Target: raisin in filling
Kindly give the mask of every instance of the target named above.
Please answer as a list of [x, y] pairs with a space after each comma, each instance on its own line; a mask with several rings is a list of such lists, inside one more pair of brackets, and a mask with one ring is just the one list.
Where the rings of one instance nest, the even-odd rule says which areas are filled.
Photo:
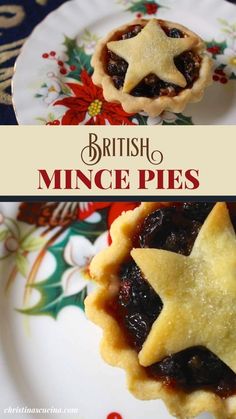
[[[153, 98], [163, 96], [167, 96], [172, 97], [177, 95], [184, 89], [174, 84], [165, 82], [157, 77], [155, 74], [150, 74], [143, 79], [130, 93], [132, 95], [138, 97], [146, 97]], [[187, 51], [175, 58], [175, 64], [178, 69], [184, 76], [187, 82], [186, 88], [191, 88], [194, 82], [198, 79], [200, 67], [201, 59], [197, 54], [191, 51]], [[128, 63], [120, 57], [108, 50], [107, 70], [112, 79], [115, 86], [118, 89], [122, 88], [128, 67]], [[142, 29], [141, 25], [130, 26], [128, 31], [121, 35], [117, 40], [125, 40], [136, 36]], [[185, 34], [176, 28], [172, 28], [162, 27], [168, 36], [174, 38], [183, 38]]]
[[[167, 357], [160, 362], [156, 363], [149, 367], [145, 368], [148, 375], [163, 382], [168, 387], [189, 392], [200, 389], [209, 390], [224, 398], [236, 393], [236, 376], [231, 369], [227, 366], [216, 356], [206, 348], [200, 346], [190, 348]], [[153, 212], [143, 222], [138, 235], [134, 239], [134, 247], [163, 249], [188, 256], [191, 252], [193, 245], [201, 227], [214, 205], [213, 203], [185, 203], [170, 207], [164, 207]], [[139, 352], [150, 331], [152, 325], [161, 312], [163, 305], [161, 299], [143, 277], [140, 270], [133, 260], [129, 260], [122, 267], [120, 274], [120, 289], [116, 308], [119, 321], [122, 325], [130, 345]], [[236, 230], [236, 224], [235, 209], [233, 205], [229, 206], [231, 220]]]

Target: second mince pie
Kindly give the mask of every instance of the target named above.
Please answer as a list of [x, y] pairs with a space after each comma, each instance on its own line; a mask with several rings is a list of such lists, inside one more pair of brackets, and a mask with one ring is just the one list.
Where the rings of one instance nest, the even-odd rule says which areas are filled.
[[104, 96], [106, 100], [121, 103], [125, 111], [132, 112], [146, 111], [150, 116], [156, 116], [165, 110], [180, 112], [184, 109], [187, 103], [200, 101], [204, 93], [205, 88], [210, 84], [212, 78], [211, 73], [212, 62], [207, 54], [204, 42], [194, 33], [183, 26], [176, 23], [155, 19], [148, 20], [140, 19], [112, 31], [108, 36], [99, 43], [92, 60], [94, 71], [93, 79], [96, 84], [103, 87]]
[[96, 256], [91, 263], [91, 275], [99, 285], [99, 289], [86, 299], [86, 311], [89, 318], [103, 328], [102, 355], [108, 363], [125, 369], [127, 373], [129, 390], [137, 397], [144, 400], [162, 398], [173, 415], [180, 418], [190, 418], [206, 411], [214, 414], [217, 419], [236, 418], [236, 227], [236, 205], [223, 203], [143, 203], [137, 209], [125, 213], [114, 222], [111, 229], [112, 243], [110, 247]]

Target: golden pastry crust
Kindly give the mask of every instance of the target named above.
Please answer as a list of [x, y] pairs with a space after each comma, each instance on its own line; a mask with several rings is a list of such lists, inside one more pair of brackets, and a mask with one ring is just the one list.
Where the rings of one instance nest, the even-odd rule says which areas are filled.
[[166, 110], [178, 113], [183, 111], [187, 104], [191, 102], [199, 102], [202, 98], [206, 87], [212, 83], [212, 60], [206, 53], [206, 46], [202, 39], [185, 27], [179, 24], [162, 20], [156, 20], [169, 28], [177, 28], [189, 36], [197, 39], [196, 45], [191, 50], [197, 53], [202, 58], [199, 77], [194, 83], [192, 88], [187, 88], [183, 90], [177, 95], [173, 97], [163, 96], [157, 98], [135, 97], [116, 88], [111, 78], [106, 71], [107, 47], [108, 42], [115, 40], [129, 27], [133, 25], [140, 25], [144, 26], [150, 21], [143, 19], [137, 19], [112, 31], [103, 39], [99, 42], [97, 46], [91, 62], [94, 69], [94, 73], [92, 77], [95, 84], [103, 88], [103, 93], [106, 100], [110, 102], [120, 103], [127, 113], [135, 113], [143, 111], [152, 117], [157, 116]]
[[93, 260], [90, 268], [91, 274], [99, 286], [95, 292], [88, 296], [85, 302], [86, 313], [88, 318], [103, 329], [103, 339], [101, 345], [101, 353], [105, 361], [110, 364], [124, 369], [127, 374], [127, 379], [128, 387], [135, 397], [142, 400], [161, 399], [165, 402], [171, 414], [181, 419], [192, 418], [203, 412], [210, 412], [218, 419], [232, 419], [236, 417], [236, 397], [232, 396], [226, 399], [221, 398], [215, 394], [203, 390], [199, 391], [195, 391], [189, 394], [181, 391], [171, 391], [165, 387], [162, 383], [148, 376], [144, 368], [139, 364], [138, 353], [129, 346], [126, 340], [121, 327], [109, 311], [108, 307], [110, 303], [118, 293], [119, 285], [119, 278], [118, 274], [120, 265], [126, 261], [133, 247], [132, 238], [148, 214], [161, 207], [174, 205], [171, 203], [143, 203], [133, 211], [129, 211], [120, 216], [113, 224], [111, 228], [112, 245], [96, 256]]
[[133, 249], [130, 254], [145, 278], [162, 300], [164, 307], [156, 319], [139, 353], [139, 363], [144, 366], [150, 366], [162, 360], [170, 354], [174, 354], [191, 347], [202, 346], [207, 348], [229, 367], [236, 374], [236, 308], [235, 304], [236, 286], [235, 279], [236, 257], [236, 236], [226, 203], [217, 203], [208, 215], [201, 228], [193, 245], [191, 252], [188, 256], [163, 249], [141, 248]]

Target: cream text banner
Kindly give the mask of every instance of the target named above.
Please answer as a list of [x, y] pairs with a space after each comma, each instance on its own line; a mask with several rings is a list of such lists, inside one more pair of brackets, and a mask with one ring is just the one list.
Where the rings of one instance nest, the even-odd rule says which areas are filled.
[[22, 126], [18, 127], [0, 127], [1, 152], [0, 179], [0, 196], [55, 196], [102, 196], [106, 199], [110, 196], [136, 196], [141, 199], [145, 196], [206, 196], [219, 195], [236, 196], [236, 126], [192, 127], [155, 126], [151, 127], [119, 126], [94, 126], [58, 127], [45, 126], [40, 127]]

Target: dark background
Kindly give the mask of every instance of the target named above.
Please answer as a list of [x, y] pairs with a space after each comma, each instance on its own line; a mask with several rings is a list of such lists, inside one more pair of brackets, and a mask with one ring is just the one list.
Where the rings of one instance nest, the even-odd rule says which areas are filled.
[[[46, 15], [68, 0], [52, 0], [42, 1], [32, 0], [0, 0], [0, 16], [11, 16], [6, 13], [2, 14], [3, 6], [19, 5], [24, 8], [25, 16], [22, 22], [16, 26], [7, 28], [2, 28], [0, 24], [0, 46], [8, 44], [26, 37], [30, 34], [35, 26], [43, 20]], [[17, 123], [12, 105], [7, 105], [1, 98], [1, 89], [0, 92], [0, 125], [14, 125]], [[1, 64], [1, 59], [0, 62], [0, 68], [13, 67], [16, 57], [15, 57]], [[11, 93], [11, 88], [9, 87], [6, 91], [7, 93]], [[85, 2], [90, 0], [81, 0]], [[2, 53], [0, 49], [0, 58]], [[1, 78], [0, 83], [1, 85]]]

